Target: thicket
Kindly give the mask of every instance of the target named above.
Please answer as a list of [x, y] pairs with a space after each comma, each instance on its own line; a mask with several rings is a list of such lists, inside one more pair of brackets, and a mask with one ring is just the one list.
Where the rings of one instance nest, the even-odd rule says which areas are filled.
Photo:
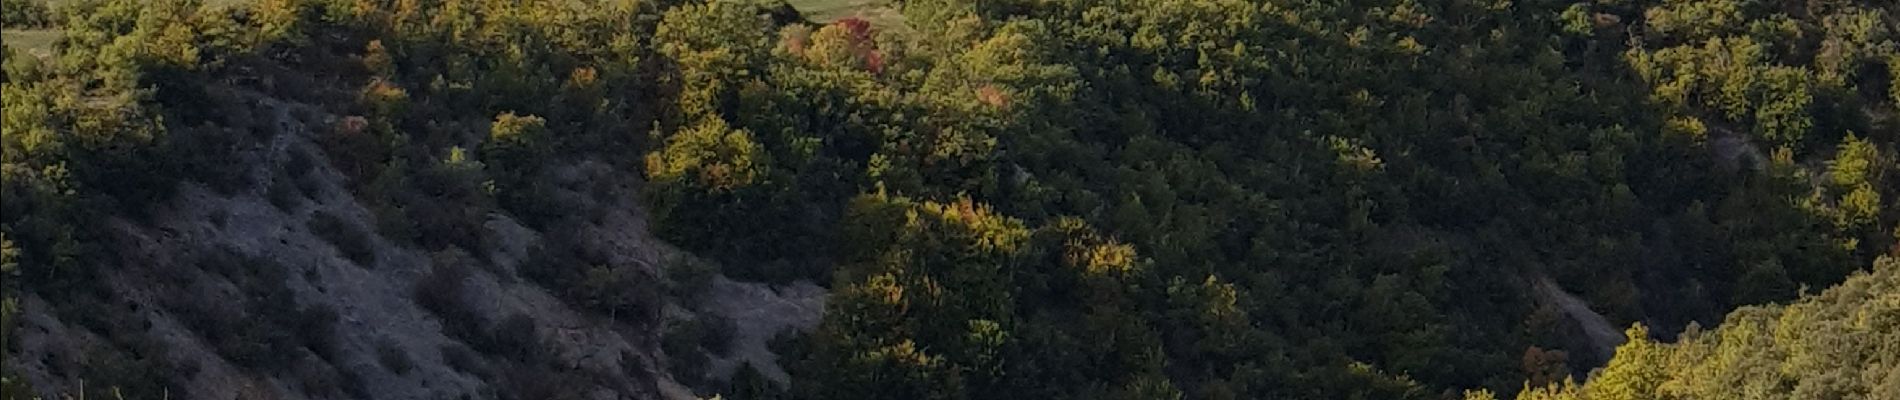
[[5, 0], [0, 3], [0, 25], [9, 28], [35, 28], [44, 27], [50, 24], [53, 18], [52, 13], [43, 1], [35, 0]]

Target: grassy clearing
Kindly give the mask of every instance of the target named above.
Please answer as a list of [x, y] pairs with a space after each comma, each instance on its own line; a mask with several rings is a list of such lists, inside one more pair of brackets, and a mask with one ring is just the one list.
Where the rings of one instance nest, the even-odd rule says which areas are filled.
[[[841, 19], [854, 17], [866, 20], [879, 29], [905, 29], [903, 17], [884, 0], [785, 0], [790, 5], [796, 9], [808, 20], [815, 23], [829, 23]], [[762, 3], [766, 0], [748, 0]]]
[[821, 23], [827, 23], [843, 18], [856, 16], [863, 17], [864, 12], [874, 8], [886, 8], [884, 2], [879, 0], [788, 0], [789, 4], [810, 20]]
[[19, 51], [41, 57], [50, 57], [52, 53], [52, 45], [63, 33], [58, 29], [43, 29], [21, 30], [8, 29], [0, 32], [0, 41], [4, 41], [5, 45]]

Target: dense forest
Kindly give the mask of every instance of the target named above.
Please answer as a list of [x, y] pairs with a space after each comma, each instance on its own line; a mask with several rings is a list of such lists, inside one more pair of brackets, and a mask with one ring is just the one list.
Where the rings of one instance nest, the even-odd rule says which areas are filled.
[[[138, 221], [186, 182], [232, 193], [261, 182], [225, 167], [236, 150], [269, 135], [261, 116], [228, 112], [234, 93], [255, 93], [341, 115], [324, 134], [322, 159], [277, 161], [293, 175], [317, 162], [333, 164], [373, 215], [372, 227], [320, 216], [309, 223], [342, 253], [365, 267], [379, 262], [361, 238], [373, 235], [420, 250], [479, 254], [506, 241], [483, 222], [498, 213], [545, 232], [564, 232], [587, 219], [561, 191], [552, 160], [597, 159], [643, 181], [637, 195], [657, 237], [714, 263], [723, 276], [760, 283], [818, 282], [831, 293], [816, 329], [774, 341], [789, 382], [742, 373], [725, 382], [694, 378], [692, 345], [670, 351], [673, 374], [702, 395], [738, 399], [1490, 399], [1900, 398], [1900, 266], [1900, 157], [1900, 2], [1834, 0], [902, 0], [883, 5], [892, 16], [814, 21], [789, 4], [691, 0], [273, 0], [208, 4], [193, 0], [6, 1], [8, 28], [58, 28], [62, 36], [37, 54], [7, 45], [0, 248], [11, 332], [21, 294], [41, 297], [114, 341], [76, 363], [88, 390], [131, 398], [180, 397], [163, 349], [112, 316], [95, 276], [140, 262], [117, 243], [109, 218]], [[591, 313], [657, 315], [661, 278], [610, 269], [568, 235], [548, 234], [536, 242], [520, 274]], [[319, 350], [326, 340], [307, 325], [326, 310], [255, 300], [290, 312], [257, 332], [239, 331], [225, 356], [268, 371], [282, 348]], [[1574, 297], [1628, 336], [1628, 343], [1602, 343], [1549, 293]], [[29, 398], [25, 382], [8, 371], [5, 398]], [[289, 176], [268, 185], [271, 196], [300, 190]]]

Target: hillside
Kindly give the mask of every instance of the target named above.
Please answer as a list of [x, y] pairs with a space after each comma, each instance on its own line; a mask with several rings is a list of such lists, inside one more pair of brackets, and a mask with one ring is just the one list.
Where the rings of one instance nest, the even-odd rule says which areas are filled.
[[[1878, 261], [1871, 272], [1858, 273], [1837, 286], [1786, 305], [1752, 306], [1733, 311], [1719, 327], [1705, 332], [1693, 327], [1672, 344], [1641, 340], [1621, 346], [1608, 366], [1580, 385], [1568, 381], [1519, 393], [1519, 400], [1564, 400], [1654, 398], [1711, 399], [1764, 398], [1819, 399], [1875, 399], [1900, 398], [1900, 333], [1900, 262], [1889, 258]], [[1647, 337], [1646, 328], [1639, 325], [1628, 331], [1631, 337]], [[1485, 399], [1488, 393], [1467, 393], [1467, 399]]]
[[[5, 295], [3, 398], [236, 398], [1221, 399], [1254, 398], [1724, 398], [1727, 390], [1876, 399], [1892, 379], [1848, 370], [1881, 370], [1890, 359], [1804, 355], [1822, 341], [1878, 352], [1897, 328], [1882, 324], [1887, 257], [1900, 254], [1900, 5], [1882, 2], [1745, 0], [1029, 0], [971, 1], [417, 0], [383, 1], [7, 0], [0, 236]], [[1785, 371], [1775, 387], [1738, 385], [1734, 359]]]

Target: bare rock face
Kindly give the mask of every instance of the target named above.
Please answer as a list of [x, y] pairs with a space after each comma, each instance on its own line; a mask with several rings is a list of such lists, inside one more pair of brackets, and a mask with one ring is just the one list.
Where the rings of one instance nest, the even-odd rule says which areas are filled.
[[1615, 328], [1605, 317], [1589, 308], [1587, 302], [1564, 290], [1550, 277], [1543, 275], [1537, 275], [1533, 277], [1532, 287], [1535, 298], [1541, 303], [1554, 307], [1581, 330], [1583, 338], [1596, 360], [1609, 360], [1614, 354], [1616, 348], [1627, 340], [1622, 331]]
[[807, 281], [798, 281], [788, 285], [775, 287], [760, 283], [737, 282], [718, 276], [711, 285], [705, 311], [733, 321], [731, 349], [727, 357], [717, 357], [712, 360], [709, 373], [717, 379], [726, 379], [743, 364], [750, 364], [768, 378], [783, 384], [788, 382], [789, 377], [767, 345], [774, 337], [783, 333], [808, 331], [816, 327], [822, 317], [826, 293], [824, 289]]
[[1721, 161], [1723, 166], [1731, 170], [1737, 170], [1745, 167], [1754, 170], [1761, 170], [1769, 164], [1769, 160], [1758, 146], [1750, 142], [1745, 136], [1726, 128], [1718, 127], [1713, 130], [1712, 137], [1709, 142], [1709, 147], [1716, 159]]
[[[228, 399], [280, 398], [470, 399], [503, 398], [649, 399], [661, 397], [660, 384], [668, 380], [658, 348], [657, 310], [653, 315], [606, 316], [569, 305], [548, 289], [520, 277], [516, 269], [529, 255], [528, 246], [542, 235], [502, 215], [491, 215], [485, 226], [496, 239], [491, 254], [467, 254], [459, 249], [433, 253], [392, 243], [378, 234], [375, 215], [351, 194], [344, 176], [329, 164], [316, 140], [343, 119], [312, 107], [239, 92], [256, 117], [276, 126], [274, 134], [251, 141], [230, 161], [252, 184], [227, 195], [197, 183], [187, 183], [142, 221], [115, 220], [111, 228], [126, 267], [101, 271], [115, 308], [120, 307], [179, 371], [161, 371], [179, 380], [187, 394], [164, 394], [173, 398]], [[73, 366], [106, 339], [56, 317], [51, 303], [34, 295], [22, 297], [18, 354], [8, 354], [5, 364], [50, 398], [78, 394]], [[600, 217], [574, 228], [585, 246], [621, 266], [644, 269], [657, 278], [656, 242], [650, 237], [634, 196], [619, 192], [594, 205]], [[424, 303], [418, 285], [432, 284], [455, 289], [447, 298], [459, 312], [446, 315]], [[292, 158], [315, 164], [297, 176], [281, 171]], [[275, 179], [287, 179], [294, 193], [271, 193]], [[602, 167], [583, 162], [576, 168], [597, 170], [588, 178], [617, 179], [597, 171]], [[355, 241], [359, 248], [345, 249], [337, 240]], [[627, 181], [613, 186], [630, 191]]]

